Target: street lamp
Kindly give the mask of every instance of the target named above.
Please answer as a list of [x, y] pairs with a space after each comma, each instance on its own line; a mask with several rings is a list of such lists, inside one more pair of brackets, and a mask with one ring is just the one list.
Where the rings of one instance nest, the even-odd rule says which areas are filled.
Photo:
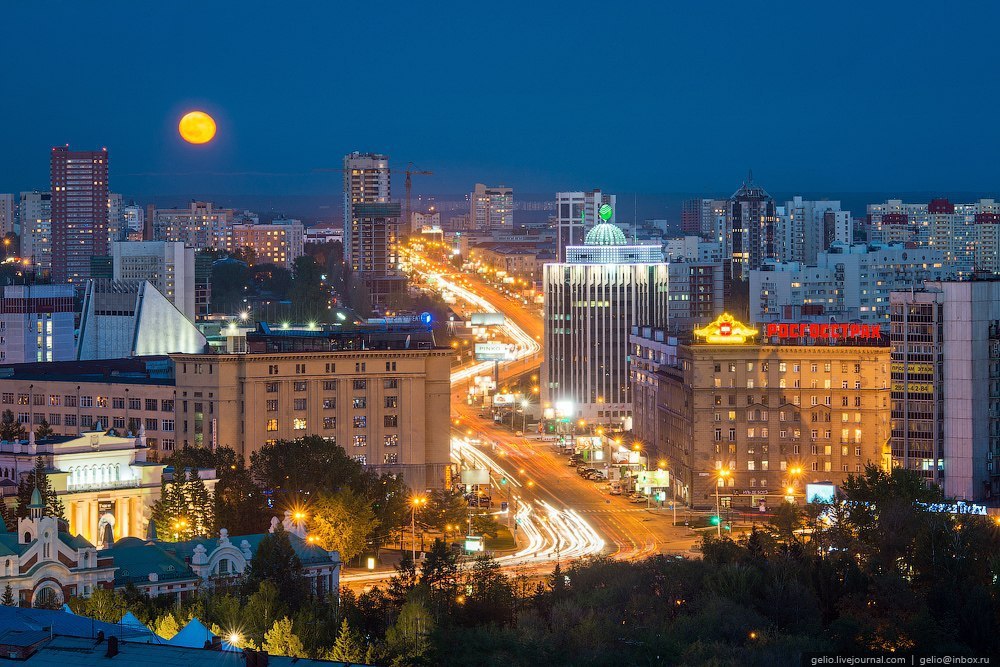
[[530, 404], [530, 402], [526, 399], [521, 402], [522, 410], [522, 434], [526, 429], [526, 418], [527, 410]]
[[790, 478], [788, 486], [786, 490], [788, 495], [792, 497], [792, 501], [794, 502], [794, 494], [797, 483], [797, 478], [802, 474], [803, 470], [800, 466], [794, 466], [789, 469], [789, 474]]
[[717, 526], [717, 534], [721, 539], [721, 511], [719, 491], [719, 487], [723, 484], [725, 479], [729, 478], [732, 474], [731, 470], [727, 468], [720, 468], [717, 472], [716, 488], [715, 490], [717, 511], [716, 516], [718, 521]]
[[428, 499], [424, 496], [414, 496], [411, 501], [411, 530], [412, 534], [411, 551], [411, 557], [415, 562], [415, 546], [416, 542], [415, 533], [415, 512], [418, 507], [426, 505]]

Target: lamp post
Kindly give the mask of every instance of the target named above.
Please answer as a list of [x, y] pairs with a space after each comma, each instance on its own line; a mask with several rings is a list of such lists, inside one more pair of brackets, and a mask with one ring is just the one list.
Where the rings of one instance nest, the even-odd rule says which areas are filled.
[[530, 404], [529, 400], [525, 399], [521, 402], [522, 412], [522, 434], [526, 429], [526, 418], [527, 410]]
[[717, 473], [716, 490], [716, 505], [718, 522], [717, 527], [717, 536], [721, 539], [721, 508], [720, 503], [719, 488], [722, 482], [732, 474], [728, 468], [720, 468]]
[[798, 479], [798, 477], [802, 474], [803, 470], [800, 466], [794, 466], [789, 469], [790, 482], [786, 490], [788, 495], [791, 496], [794, 503], [794, 494]]
[[411, 502], [411, 531], [412, 535], [411, 548], [411, 558], [415, 561], [415, 548], [416, 544], [415, 527], [415, 512], [417, 507], [425, 505], [427, 502], [427, 498], [423, 496], [414, 496]]
[[[677, 522], [676, 511], [676, 474], [670, 474], [670, 484], [672, 491], [672, 501], [673, 523], [676, 527]], [[658, 470], [666, 470], [666, 460], [660, 460], [658, 464]]]

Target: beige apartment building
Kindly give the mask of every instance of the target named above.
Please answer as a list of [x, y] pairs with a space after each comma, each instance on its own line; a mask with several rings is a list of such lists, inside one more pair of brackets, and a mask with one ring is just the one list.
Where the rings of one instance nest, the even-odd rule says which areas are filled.
[[317, 434], [342, 446], [354, 459], [381, 472], [401, 474], [413, 489], [443, 487], [450, 458], [450, 349], [433, 347], [432, 343], [407, 343], [408, 335], [380, 333], [349, 334], [269, 330], [265, 333], [247, 334], [247, 354], [221, 354], [173, 355], [177, 386], [177, 446], [230, 446], [246, 457], [265, 443]]
[[654, 466], [659, 458], [676, 475], [677, 497], [697, 508], [715, 508], [717, 487], [722, 507], [752, 509], [776, 504], [789, 496], [802, 503], [808, 483], [825, 482], [841, 483], [850, 475], [862, 472], [866, 463], [889, 466], [890, 408], [890, 346], [877, 327], [835, 328], [847, 325], [796, 324], [782, 328], [770, 326], [760, 333], [724, 314], [714, 322], [695, 332], [695, 342], [677, 345], [676, 360], [661, 366], [658, 372], [656, 441], [650, 455]]

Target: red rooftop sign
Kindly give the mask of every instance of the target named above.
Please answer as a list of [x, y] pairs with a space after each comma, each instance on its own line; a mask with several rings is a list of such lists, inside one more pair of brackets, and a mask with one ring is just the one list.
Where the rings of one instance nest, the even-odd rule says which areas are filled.
[[834, 323], [824, 324], [802, 323], [768, 323], [766, 329], [766, 336], [787, 339], [794, 339], [811, 338], [816, 339], [881, 338], [881, 325]]

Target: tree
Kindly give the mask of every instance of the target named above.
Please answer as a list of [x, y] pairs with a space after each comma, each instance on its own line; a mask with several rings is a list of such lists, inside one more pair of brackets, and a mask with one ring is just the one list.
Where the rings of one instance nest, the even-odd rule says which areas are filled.
[[41, 496], [44, 507], [42, 512], [43, 516], [51, 516], [65, 520], [64, 514], [65, 510], [62, 502], [59, 498], [56, 491], [52, 488], [45, 471], [45, 463], [40, 455], [36, 460], [34, 469], [19, 481], [17, 503], [15, 514], [17, 518], [25, 518], [29, 516], [29, 507], [34, 490], [37, 488]]
[[271, 628], [265, 634], [262, 649], [270, 655], [300, 658], [306, 658], [304, 646], [293, 630], [293, 623], [287, 616], [275, 621]]
[[181, 629], [179, 624], [173, 613], [168, 613], [158, 618], [155, 624], [155, 633], [162, 638], [168, 640], [177, 634]]
[[294, 259], [293, 280], [289, 295], [295, 313], [302, 319], [315, 319], [325, 313], [330, 297], [329, 291], [323, 284], [321, 276], [321, 268], [313, 258], [308, 255], [304, 255]]
[[39, 441], [54, 435], [54, 431], [48, 422], [43, 418], [41, 422], [35, 430], [35, 438]]
[[218, 480], [214, 492], [215, 528], [226, 528], [234, 535], [260, 533], [266, 524], [263, 496], [258, 487], [254, 484], [249, 470], [246, 466], [242, 456], [237, 456], [233, 449], [221, 446], [215, 450], [216, 457], [214, 464]]
[[111, 623], [116, 623], [122, 618], [127, 608], [122, 594], [112, 589], [96, 588], [86, 602], [85, 615], [96, 620]]
[[187, 504], [189, 520], [191, 524], [191, 533], [196, 536], [209, 536], [214, 530], [215, 524], [213, 499], [199, 473], [198, 468], [191, 468], [183, 485], [183, 493]]
[[787, 542], [795, 540], [795, 531], [802, 527], [803, 519], [803, 513], [801, 508], [795, 503], [784, 501], [773, 509], [772, 515], [768, 519], [768, 524], [777, 536]]
[[13, 595], [13, 591], [11, 586], [9, 583], [5, 586], [3, 594], [1, 599], [0, 597], [0, 603], [4, 606], [15, 606], [16, 603]]
[[463, 496], [450, 490], [440, 489], [435, 489], [429, 492], [426, 505], [419, 511], [417, 517], [421, 525], [431, 529], [444, 532], [446, 525], [465, 524], [469, 510], [468, 503]]
[[260, 541], [245, 573], [245, 584], [248, 590], [256, 590], [265, 582], [272, 584], [280, 593], [280, 599], [294, 607], [308, 596], [308, 585], [302, 573], [302, 565], [292, 546], [288, 535], [279, 523], [273, 533], [269, 534]]
[[324, 657], [324, 659], [349, 663], [360, 663], [365, 659], [366, 647], [363, 638], [349, 626], [348, 620], [344, 618], [341, 624], [337, 637], [333, 646]]
[[7, 531], [13, 531], [16, 527], [16, 516], [15, 511], [6, 504], [6, 502], [0, 501], [0, 520], [2, 520]]
[[496, 538], [500, 529], [500, 525], [497, 521], [494, 516], [488, 513], [477, 513], [472, 516], [472, 530], [474, 534]]
[[161, 480], [161, 489], [160, 498], [154, 501], [150, 518], [154, 522], [159, 539], [167, 541], [183, 541], [191, 539], [195, 534], [195, 524], [192, 520], [185, 491], [185, 484], [186, 478], [183, 469], [175, 469], [173, 479], [169, 480], [165, 477]]
[[14, 441], [23, 439], [25, 434], [24, 426], [17, 421], [12, 411], [8, 409], [4, 411], [0, 417], [0, 440], [7, 441]]
[[449, 591], [455, 588], [457, 581], [458, 567], [456, 553], [449, 548], [444, 541], [439, 538], [435, 538], [422, 564], [420, 581], [433, 589], [437, 588]]
[[263, 644], [266, 633], [278, 619], [286, 615], [287, 606], [281, 601], [278, 588], [272, 581], [263, 580], [253, 594], [248, 597], [243, 617], [248, 637], [252, 638], [256, 645]]
[[422, 600], [412, 600], [405, 604], [395, 622], [386, 633], [386, 648], [388, 653], [400, 661], [393, 664], [420, 664], [428, 655], [431, 649], [431, 643], [429, 638], [435, 627], [434, 619], [430, 611]]
[[391, 578], [387, 587], [387, 595], [390, 601], [398, 607], [402, 606], [410, 593], [418, 583], [417, 571], [413, 560], [411, 551], [405, 549], [400, 563], [395, 566], [396, 574]]
[[338, 551], [342, 560], [347, 563], [365, 549], [368, 536], [379, 526], [369, 501], [348, 488], [332, 494], [320, 494], [312, 505], [308, 522], [310, 534], [319, 546], [328, 551]]

